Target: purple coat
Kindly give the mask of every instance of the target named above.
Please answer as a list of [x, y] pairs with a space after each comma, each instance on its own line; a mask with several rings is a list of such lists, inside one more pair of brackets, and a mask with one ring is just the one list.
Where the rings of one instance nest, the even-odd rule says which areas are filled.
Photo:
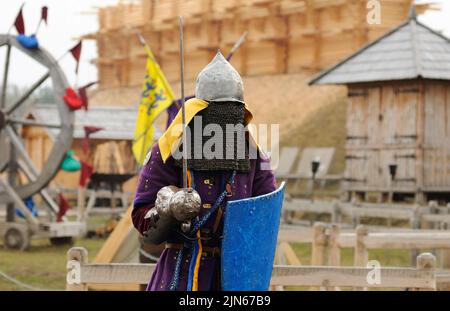
[[[169, 158], [164, 165], [157, 143], [152, 148], [150, 159], [141, 172], [140, 176], [132, 214], [133, 225], [141, 234], [147, 230], [149, 225], [148, 220], [144, 220], [144, 216], [154, 205], [157, 193], [163, 186], [172, 185], [182, 187], [182, 169], [174, 165], [173, 159]], [[268, 159], [259, 157], [255, 160], [251, 160], [251, 169], [249, 173], [237, 173], [232, 189], [232, 195], [228, 200], [235, 200], [258, 196], [276, 190], [275, 178], [272, 171], [260, 169], [262, 161], [268, 163]], [[223, 174], [227, 178], [231, 173], [221, 171], [205, 172], [195, 171], [194, 176], [195, 188], [202, 200], [201, 216], [212, 206], [223, 189], [221, 184], [223, 179]], [[177, 255], [179, 250], [171, 248], [166, 248], [161, 255], [147, 288], [152, 291], [167, 290], [173, 274]], [[199, 290], [220, 290], [220, 257], [202, 256], [199, 273]], [[220, 211], [216, 211], [201, 230], [201, 236], [209, 238], [202, 241], [203, 247], [220, 247], [220, 238], [223, 222]], [[184, 257], [177, 290], [186, 290], [189, 257]], [[168, 237], [167, 243], [183, 243], [179, 236], [175, 235]]]

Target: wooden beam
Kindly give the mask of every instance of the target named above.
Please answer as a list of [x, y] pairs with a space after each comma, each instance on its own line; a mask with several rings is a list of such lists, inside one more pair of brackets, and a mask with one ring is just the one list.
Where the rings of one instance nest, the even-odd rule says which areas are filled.
[[12, 105], [8, 107], [5, 111], [7, 115], [9, 115], [17, 109], [20, 105], [26, 101], [29, 97], [41, 84], [45, 82], [50, 75], [50, 71], [47, 72], [47, 73], [43, 75], [40, 79], [31, 86], [29, 90], [28, 90]]
[[60, 124], [51, 123], [35, 121], [36, 120], [25, 119], [21, 119], [9, 117], [8, 116], [7, 121], [11, 123], [18, 124], [26, 126], [43, 127], [48, 128], [52, 128], [61, 129], [62, 125]]
[[0, 103], [0, 109], [2, 109], [5, 107], [6, 103], [6, 97], [8, 81], [9, 68], [10, 62], [11, 49], [11, 45], [9, 44], [8, 43], [7, 49], [5, 63], [4, 70], [2, 87], [2, 91]]
[[[334, 286], [343, 287], [402, 288], [410, 288], [432, 290], [436, 289], [435, 258], [430, 254], [421, 254], [418, 258], [418, 268], [380, 268], [381, 282], [373, 284], [367, 283], [367, 276], [372, 270], [371, 268], [359, 267], [332, 267], [310, 266], [297, 266], [275, 265], [272, 274], [271, 285], [292, 286], [301, 286], [330, 287]], [[87, 264], [87, 250], [77, 247], [69, 250], [68, 254], [67, 275], [67, 290], [87, 290], [87, 284], [147, 284], [149, 279], [155, 268], [155, 264]]]

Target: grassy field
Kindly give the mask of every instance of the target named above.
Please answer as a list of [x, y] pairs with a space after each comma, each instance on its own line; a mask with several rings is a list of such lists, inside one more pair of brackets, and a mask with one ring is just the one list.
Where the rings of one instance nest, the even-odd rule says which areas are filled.
[[[65, 289], [66, 263], [66, 252], [72, 246], [53, 246], [47, 241], [41, 240], [37, 240], [32, 243], [31, 248], [26, 252], [6, 250], [1, 245], [0, 250], [0, 271], [4, 272], [20, 281], [35, 287], [46, 289]], [[88, 250], [89, 258], [93, 258], [104, 242], [104, 240], [96, 239], [79, 239], [74, 245], [84, 247]], [[11, 282], [6, 280], [0, 276], [0, 290], [23, 290]]]
[[[73, 246], [78, 246], [85, 247], [88, 251], [89, 260], [92, 260], [100, 249], [105, 241], [105, 239], [87, 239], [81, 238], [76, 241], [74, 245], [52, 246], [48, 240], [33, 240], [30, 249], [26, 252], [7, 250], [3, 247], [3, 242], [0, 238], [0, 271], [22, 282], [32, 286], [44, 289], [65, 289], [66, 263], [66, 254], [69, 248]], [[94, 216], [89, 218], [87, 226], [90, 230], [105, 224], [108, 218], [101, 216]], [[0, 275], [0, 290], [23, 290], [11, 282], [6, 280]]]

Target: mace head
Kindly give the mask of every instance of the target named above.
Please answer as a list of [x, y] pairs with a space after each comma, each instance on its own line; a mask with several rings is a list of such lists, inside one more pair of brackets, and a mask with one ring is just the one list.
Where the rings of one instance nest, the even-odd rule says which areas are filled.
[[196, 190], [192, 189], [182, 189], [175, 193], [172, 197], [169, 203], [169, 209], [171, 210], [172, 214], [178, 221], [185, 222], [195, 217], [199, 214], [201, 207], [201, 200], [200, 196]]

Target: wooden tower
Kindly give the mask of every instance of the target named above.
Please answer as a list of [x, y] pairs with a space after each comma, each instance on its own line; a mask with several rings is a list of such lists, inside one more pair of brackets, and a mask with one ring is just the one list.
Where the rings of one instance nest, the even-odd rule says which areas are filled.
[[348, 194], [364, 196], [371, 191], [384, 195], [379, 198], [414, 197], [418, 203], [430, 198], [450, 201], [450, 40], [417, 21], [416, 16], [412, 13], [407, 21], [336, 65], [317, 76], [309, 84], [333, 84], [346, 85], [348, 89], [348, 102], [345, 181], [342, 186]]

